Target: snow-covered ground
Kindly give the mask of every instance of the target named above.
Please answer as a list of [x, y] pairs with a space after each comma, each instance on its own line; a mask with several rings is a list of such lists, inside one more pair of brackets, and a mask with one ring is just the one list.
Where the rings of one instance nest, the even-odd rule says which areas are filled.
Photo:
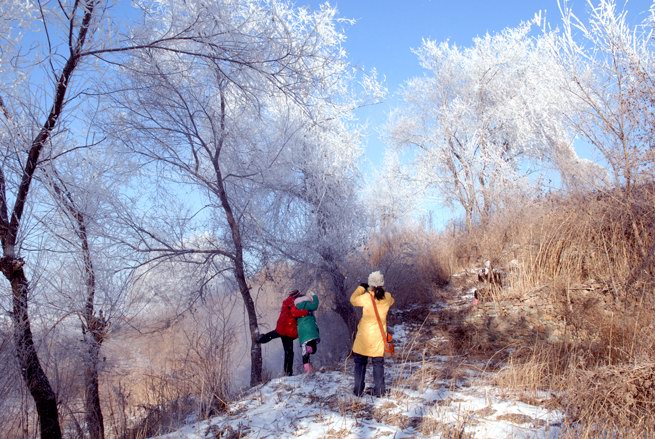
[[[397, 356], [386, 361], [385, 374], [389, 396], [382, 398], [367, 396], [360, 398], [353, 396], [352, 360], [348, 360], [336, 370], [323, 369], [313, 374], [277, 378], [251, 389], [237, 401], [231, 403], [227, 413], [201, 422], [191, 423], [176, 432], [159, 437], [163, 439], [238, 438], [414, 438], [445, 437], [504, 438], [554, 438], [558, 436], [563, 417], [561, 412], [539, 406], [540, 396], [547, 400], [547, 395], [532, 395], [530, 399], [535, 405], [507, 396], [505, 392], [484, 383], [483, 365], [443, 356], [424, 358], [420, 361], [403, 360], [403, 346], [397, 344]], [[397, 324], [394, 328], [395, 339], [399, 341], [407, 340], [407, 329]], [[372, 385], [372, 370], [370, 364], [367, 373], [367, 387]], [[446, 370], [454, 365], [457, 369], [456, 379]]]
[[461, 431], [474, 438], [557, 438], [562, 414], [518, 401], [499, 397], [497, 391], [489, 387], [471, 387], [451, 390], [445, 386], [413, 390], [394, 387], [389, 398], [355, 397], [351, 394], [352, 378], [339, 371], [317, 372], [312, 376], [300, 376], [278, 378], [254, 389], [245, 397], [231, 406], [228, 414], [187, 426], [174, 433], [162, 436], [162, 439], [182, 438], [193, 439], [200, 438], [231, 437], [228, 432], [238, 433], [233, 437], [264, 438], [401, 438], [440, 437], [449, 432]]

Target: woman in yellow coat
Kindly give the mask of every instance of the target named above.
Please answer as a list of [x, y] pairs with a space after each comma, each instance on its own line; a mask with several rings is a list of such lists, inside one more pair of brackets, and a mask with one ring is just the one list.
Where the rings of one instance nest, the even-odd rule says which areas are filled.
[[374, 301], [383, 327], [386, 335], [386, 319], [389, 308], [395, 303], [392, 295], [384, 290], [384, 278], [381, 272], [377, 271], [370, 274], [368, 278], [368, 284], [364, 283], [360, 284], [352, 294], [350, 299], [351, 305], [363, 308], [362, 316], [358, 324], [355, 340], [352, 348], [354, 360], [354, 392], [355, 396], [361, 396], [364, 391], [366, 369], [369, 357], [373, 364], [374, 386], [374, 396], [381, 396], [385, 394], [384, 369], [384, 341], [373, 306]]

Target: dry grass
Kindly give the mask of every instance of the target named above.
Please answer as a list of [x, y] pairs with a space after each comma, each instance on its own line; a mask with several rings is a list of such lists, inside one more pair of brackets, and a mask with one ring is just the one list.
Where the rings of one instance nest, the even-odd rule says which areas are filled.
[[[507, 328], [494, 335], [494, 343], [484, 343], [484, 336], [489, 334], [489, 329], [468, 323], [461, 315], [447, 316], [443, 327], [458, 341], [451, 346], [458, 353], [510, 348], [511, 354], [492, 380], [497, 386], [529, 396], [550, 388], [561, 395], [559, 401], [571, 424], [564, 434], [573, 437], [649, 437], [655, 424], [654, 412], [655, 306], [655, 187], [645, 186], [629, 193], [619, 190], [586, 198], [550, 199], [533, 206], [495, 216], [486, 227], [476, 229], [473, 233], [458, 235], [457, 240], [472, 259], [456, 258], [464, 263], [491, 260], [494, 266], [507, 267], [511, 259], [519, 260], [521, 267], [509, 273], [503, 289], [489, 290], [486, 299], [501, 318], [508, 322]], [[549, 321], [538, 320], [518, 331], [521, 322], [499, 312], [506, 308], [523, 309], [527, 300], [531, 300], [537, 311], [534, 318], [541, 319], [547, 313]], [[549, 322], [560, 326], [564, 331], [553, 339], [540, 333]]]
[[362, 399], [358, 398], [352, 398], [339, 398], [336, 402], [337, 409], [340, 415], [345, 417], [350, 416], [356, 418], [369, 419], [371, 416], [371, 405], [366, 402]]
[[[421, 280], [431, 278], [424, 272], [432, 266], [448, 267], [450, 272], [466, 269], [487, 259], [504, 271], [503, 285], [478, 289], [485, 305], [478, 320], [469, 318], [470, 309], [459, 307], [441, 310], [437, 327], [421, 333], [422, 339], [441, 340], [436, 344], [408, 345], [403, 357], [416, 361], [437, 354], [465, 357], [489, 357], [487, 371], [494, 371], [492, 382], [523, 399], [563, 409], [568, 417], [564, 437], [649, 437], [655, 424], [655, 367], [655, 187], [643, 187], [628, 193], [617, 191], [584, 198], [551, 198], [534, 205], [496, 215], [487, 224], [468, 234], [454, 228], [431, 241], [445, 243], [436, 258], [441, 258], [441, 264], [417, 264], [403, 275]], [[464, 368], [456, 364], [435, 367], [427, 363], [403, 379], [402, 385], [417, 389], [460, 377]], [[398, 233], [387, 243], [379, 246], [376, 261], [381, 263], [400, 254], [391, 252], [402, 242], [411, 240]], [[464, 430], [448, 426], [447, 437], [459, 437]], [[456, 286], [461, 290], [472, 287], [462, 277]], [[544, 399], [543, 391], [550, 391], [558, 397]], [[439, 426], [425, 430], [436, 433]], [[415, 321], [418, 332], [424, 329]], [[412, 285], [429, 285], [420, 281]]]
[[471, 432], [471, 433], [466, 432], [467, 426], [475, 425], [476, 421], [474, 419], [473, 413], [463, 411], [458, 414], [455, 422], [451, 423], [445, 423], [437, 419], [429, 418], [424, 421], [421, 426], [420, 431], [424, 431], [428, 434], [434, 435], [435, 433], [439, 434], [439, 437], [449, 439], [471, 439], [475, 438], [475, 433]]
[[[535, 395], [539, 391], [556, 388], [557, 377], [561, 375], [562, 361], [565, 361], [560, 350], [549, 345], [540, 344], [532, 348], [526, 348], [522, 351], [516, 352], [508, 359], [506, 364], [495, 373], [492, 380], [494, 384], [502, 388], [528, 395]], [[564, 357], [569, 358], [565, 353]]]
[[[206, 418], [226, 410], [230, 397], [229, 374], [231, 344], [234, 339], [233, 329], [226, 317], [230, 307], [221, 301], [214, 303], [208, 300], [205, 304], [207, 308], [192, 313], [165, 330], [149, 335], [130, 335], [121, 340], [114, 340], [116, 346], [111, 349], [122, 349], [121, 363], [113, 366], [111, 373], [102, 374], [102, 385], [106, 430], [115, 437], [136, 439], [169, 432], [182, 425], [191, 414]], [[138, 353], [135, 359], [128, 356], [134, 352]], [[131, 350], [124, 350], [129, 343]]]
[[655, 421], [655, 363], [645, 363], [637, 365], [606, 366], [571, 374], [566, 384], [567, 390], [564, 394], [563, 405], [572, 419], [582, 421], [586, 424], [594, 425], [598, 429], [601, 422], [604, 431], [631, 431], [637, 433], [652, 431]]
[[326, 432], [326, 437], [332, 439], [342, 439], [346, 438], [351, 435], [351, 431], [352, 430], [343, 428], [341, 429], [329, 428]]

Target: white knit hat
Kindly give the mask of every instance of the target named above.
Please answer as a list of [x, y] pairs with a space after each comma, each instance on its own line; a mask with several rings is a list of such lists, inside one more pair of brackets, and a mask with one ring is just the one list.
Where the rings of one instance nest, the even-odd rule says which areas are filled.
[[371, 273], [368, 277], [368, 282], [369, 286], [374, 287], [380, 287], [384, 286], [384, 278], [383, 274], [379, 271], [376, 271]]

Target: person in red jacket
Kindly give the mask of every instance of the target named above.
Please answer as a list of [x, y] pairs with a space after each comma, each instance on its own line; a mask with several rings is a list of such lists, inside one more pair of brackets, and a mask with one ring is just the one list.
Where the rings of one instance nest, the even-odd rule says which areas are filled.
[[286, 375], [291, 376], [293, 372], [293, 359], [294, 355], [293, 348], [293, 340], [298, 339], [297, 318], [308, 315], [308, 310], [299, 310], [294, 303], [295, 299], [303, 295], [297, 290], [293, 290], [283, 302], [276, 326], [274, 330], [260, 336], [256, 339], [257, 343], [266, 343], [274, 339], [279, 337], [282, 341], [284, 352], [284, 371]]

